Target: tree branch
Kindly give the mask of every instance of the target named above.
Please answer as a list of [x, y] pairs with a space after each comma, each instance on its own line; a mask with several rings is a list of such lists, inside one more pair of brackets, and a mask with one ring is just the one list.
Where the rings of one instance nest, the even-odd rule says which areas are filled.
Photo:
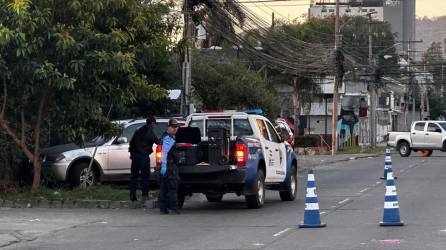
[[0, 115], [0, 119], [2, 119], [3, 120], [6, 108], [7, 100], [7, 87], [6, 78], [7, 77], [3, 76], [3, 102]]
[[22, 144], [23, 142], [26, 146], [26, 139], [25, 130], [26, 132], [25, 125], [25, 115], [24, 108], [22, 108], [21, 111], [21, 138]]
[[8, 125], [7, 121], [2, 118], [0, 118], [0, 126], [3, 131], [12, 138], [15, 143], [20, 147], [26, 156], [29, 160], [33, 160], [34, 156], [30, 149], [27, 147], [26, 143], [22, 142], [14, 132]]
[[50, 87], [49, 85], [44, 88], [43, 93], [40, 100], [38, 110], [36, 122], [36, 124], [34, 128], [34, 155], [41, 155], [39, 154], [40, 148], [40, 137], [41, 127], [45, 109], [47, 98], [50, 92]]

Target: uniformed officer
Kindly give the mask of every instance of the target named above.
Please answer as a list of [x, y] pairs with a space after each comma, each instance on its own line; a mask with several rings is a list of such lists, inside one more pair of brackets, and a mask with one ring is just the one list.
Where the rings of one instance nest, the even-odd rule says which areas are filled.
[[177, 119], [170, 119], [168, 123], [168, 127], [166, 132], [164, 133], [162, 141], [162, 154], [160, 176], [160, 191], [159, 198], [160, 210], [161, 214], [179, 214], [177, 198], [178, 194], [178, 188], [179, 176], [177, 164], [176, 150], [175, 143], [176, 143], [175, 138], [179, 125]]
[[153, 130], [156, 125], [156, 120], [153, 116], [146, 119], [146, 124], [137, 130], [135, 132], [130, 142], [129, 150], [131, 161], [132, 159], [131, 168], [130, 193], [131, 207], [136, 209], [136, 201], [137, 203], [136, 192], [139, 175], [141, 177], [142, 201], [143, 206], [146, 206], [146, 202], [148, 199], [149, 188], [150, 168], [150, 155], [153, 151], [153, 144], [160, 144], [161, 142], [155, 134]]

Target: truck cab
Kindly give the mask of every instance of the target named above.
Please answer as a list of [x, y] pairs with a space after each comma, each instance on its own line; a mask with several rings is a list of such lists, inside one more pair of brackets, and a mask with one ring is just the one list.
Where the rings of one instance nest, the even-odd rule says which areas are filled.
[[[225, 193], [234, 193], [245, 196], [248, 208], [259, 208], [263, 206], [265, 197], [265, 189], [278, 190], [282, 200], [290, 201], [295, 199], [297, 192], [297, 160], [292, 148], [277, 132], [271, 122], [266, 118], [260, 115], [241, 112], [213, 112], [211, 113], [197, 113], [189, 116], [186, 123], [187, 127], [179, 129], [177, 135], [177, 145], [179, 174], [181, 179], [180, 188], [181, 192], [180, 196], [189, 195], [193, 193], [204, 193], [210, 202], [220, 201]], [[158, 163], [161, 156], [159, 147], [156, 154]]]

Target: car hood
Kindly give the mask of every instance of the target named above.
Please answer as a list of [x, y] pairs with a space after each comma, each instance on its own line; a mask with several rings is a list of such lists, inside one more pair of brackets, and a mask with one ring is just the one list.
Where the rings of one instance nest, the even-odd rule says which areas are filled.
[[73, 144], [69, 144], [59, 145], [42, 149], [41, 152], [41, 154], [49, 157], [56, 157], [61, 154], [69, 151], [76, 150], [84, 148], [94, 147], [96, 145], [93, 143], [88, 143], [83, 147], [78, 146], [80, 145]]

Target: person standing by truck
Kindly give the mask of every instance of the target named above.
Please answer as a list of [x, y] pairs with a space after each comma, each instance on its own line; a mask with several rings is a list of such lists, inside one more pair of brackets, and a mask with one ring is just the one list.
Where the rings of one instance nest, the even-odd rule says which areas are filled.
[[146, 202], [148, 199], [149, 188], [150, 166], [150, 155], [153, 151], [153, 144], [160, 144], [161, 142], [159, 138], [155, 135], [154, 130], [156, 123], [156, 119], [151, 116], [146, 119], [146, 123], [147, 124], [136, 130], [130, 142], [129, 149], [131, 162], [131, 169], [130, 192], [131, 208], [136, 208], [137, 199], [136, 192], [138, 181], [139, 176], [141, 176], [142, 202], [143, 206], [146, 206]]
[[159, 195], [160, 213], [163, 214], [179, 214], [177, 196], [178, 198], [178, 188], [179, 176], [177, 163], [176, 149], [175, 145], [176, 143], [175, 136], [178, 130], [179, 125], [177, 119], [170, 119], [168, 123], [168, 127], [166, 132], [164, 133], [162, 141], [162, 156], [161, 160], [160, 181], [160, 191]]

